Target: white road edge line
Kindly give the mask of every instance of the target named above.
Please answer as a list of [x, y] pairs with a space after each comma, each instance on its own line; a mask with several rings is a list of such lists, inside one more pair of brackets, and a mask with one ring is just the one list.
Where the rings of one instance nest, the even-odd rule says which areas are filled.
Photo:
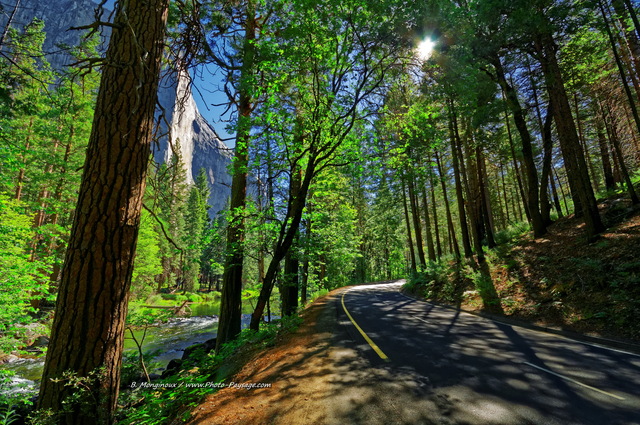
[[[529, 331], [541, 333], [557, 338], [566, 340], [578, 343], [584, 345], [590, 346], [603, 349], [610, 351], [633, 356], [640, 357], [640, 354], [619, 349], [614, 348], [599, 344], [582, 341], [553, 333], [541, 331], [540, 330], [525, 328], [514, 324], [503, 322], [499, 320], [483, 317], [482, 318], [501, 324], [508, 326], [517, 327]], [[428, 301], [419, 300], [408, 296], [399, 291], [397, 292], [404, 297], [413, 301], [429, 303]], [[479, 317], [474, 315], [470, 315], [474, 317]], [[470, 314], [463, 311], [460, 312]]]
[[550, 374], [583, 387], [597, 392], [619, 400], [625, 400], [625, 398], [605, 391], [588, 385], [563, 375], [557, 373], [545, 368], [536, 365], [528, 362], [524, 362], [522, 363], [532, 367]]

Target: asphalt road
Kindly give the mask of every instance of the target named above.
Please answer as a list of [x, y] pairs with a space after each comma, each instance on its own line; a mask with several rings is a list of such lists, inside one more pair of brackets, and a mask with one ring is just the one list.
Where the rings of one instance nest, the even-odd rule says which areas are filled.
[[409, 298], [399, 292], [400, 283], [361, 286], [347, 289], [337, 298], [329, 310], [338, 322], [334, 336], [332, 394], [327, 402], [329, 423], [352, 424], [542, 424], [568, 424], [621, 425], [640, 424], [640, 356], [493, 321]]

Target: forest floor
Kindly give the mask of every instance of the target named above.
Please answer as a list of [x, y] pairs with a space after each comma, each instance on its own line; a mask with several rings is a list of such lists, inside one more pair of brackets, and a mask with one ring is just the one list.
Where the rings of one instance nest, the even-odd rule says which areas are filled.
[[[582, 222], [571, 216], [559, 220], [550, 227], [547, 235], [535, 240], [527, 233], [488, 252], [492, 282], [500, 298], [504, 316], [526, 323], [572, 331], [584, 334], [640, 342], [640, 211], [623, 198], [605, 200], [600, 203], [601, 214], [608, 228], [595, 242], [587, 243]], [[331, 331], [336, 322], [326, 306], [341, 288], [321, 298], [302, 312], [303, 323], [295, 332], [281, 335], [274, 346], [264, 351], [259, 350], [247, 352], [235, 361], [239, 371], [229, 380], [242, 384], [255, 383], [271, 384], [266, 388], [245, 389], [231, 386], [209, 396], [193, 410], [190, 424], [291, 424], [328, 422], [326, 404], [331, 398], [330, 377], [335, 368], [336, 359], [346, 355], [331, 346]], [[471, 278], [452, 283], [454, 291], [445, 296], [446, 291], [422, 291], [429, 300], [454, 305], [469, 312], [483, 312], [483, 304]]]
[[[607, 199], [599, 203], [600, 212], [607, 229], [592, 243], [587, 242], [582, 220], [570, 216], [557, 220], [543, 237], [535, 239], [528, 233], [515, 240], [501, 245], [488, 253], [492, 282], [500, 299], [504, 315], [514, 319], [540, 326], [555, 328], [606, 338], [640, 341], [640, 208], [632, 206], [627, 197]], [[463, 282], [456, 299], [439, 300], [437, 296], [429, 298], [435, 301], [449, 302], [467, 311], [481, 312], [484, 307], [481, 299], [472, 282]]]

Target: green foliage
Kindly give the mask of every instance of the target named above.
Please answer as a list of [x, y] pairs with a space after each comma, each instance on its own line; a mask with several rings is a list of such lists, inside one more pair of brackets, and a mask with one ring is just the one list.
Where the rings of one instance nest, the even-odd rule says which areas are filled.
[[185, 247], [184, 260], [184, 291], [191, 291], [195, 289], [201, 270], [201, 265], [202, 255], [206, 241], [206, 231], [209, 219], [207, 202], [209, 197], [209, 191], [205, 169], [201, 169], [196, 179], [195, 185], [190, 188], [189, 195], [186, 206], [185, 219], [185, 230], [183, 242]]
[[[312, 189], [313, 194], [310, 200], [306, 215], [306, 220], [311, 221], [312, 231], [303, 240], [303, 248], [305, 258], [310, 264], [311, 283], [329, 289], [347, 285], [353, 282], [353, 273], [360, 255], [359, 248], [362, 241], [357, 231], [357, 212], [349, 197], [351, 189], [346, 174], [336, 172], [326, 173], [319, 177]], [[321, 280], [324, 275], [326, 282]], [[318, 282], [314, 276], [318, 276]]]
[[[58, 278], [51, 273], [61, 265], [78, 189], [86, 145], [91, 125], [97, 80], [95, 72], [86, 72], [83, 77], [60, 73], [55, 75], [44, 58], [42, 47], [45, 35], [43, 21], [35, 20], [21, 30], [9, 29], [9, 39], [3, 47], [7, 49], [0, 61], [0, 234], [0, 352], [14, 349], [20, 335], [18, 324], [34, 321], [35, 308], [42, 299], [50, 303], [54, 294], [49, 293], [49, 280]], [[77, 60], [95, 53], [95, 38], [86, 41], [71, 53]]]
[[184, 162], [180, 154], [180, 141], [174, 141], [174, 151], [168, 163], [164, 163], [158, 166], [151, 164], [151, 169], [148, 175], [148, 181], [145, 204], [154, 212], [155, 223], [154, 228], [159, 237], [160, 257], [162, 269], [162, 274], [157, 277], [157, 286], [158, 292], [162, 287], [175, 288], [184, 283], [185, 247], [185, 240], [188, 240], [185, 227], [185, 217], [188, 188], [186, 181], [186, 174]]
[[495, 234], [495, 239], [497, 244], [500, 245], [518, 241], [523, 239], [530, 230], [530, 225], [526, 222], [519, 222], [510, 226], [505, 229], [501, 230]]
[[0, 407], [0, 425], [9, 425], [18, 422], [20, 418], [17, 414], [16, 411], [8, 407]]
[[96, 417], [97, 413], [95, 410], [95, 400], [98, 396], [98, 392], [100, 391], [98, 383], [104, 373], [104, 369], [96, 369], [88, 373], [87, 376], [80, 376], [76, 373], [70, 371], [64, 372], [62, 377], [56, 380], [72, 390], [71, 393], [63, 402], [63, 408], [59, 411], [55, 412], [51, 410], [37, 410], [28, 416], [28, 423], [31, 425], [58, 425], [66, 414], [77, 411], [82, 411], [85, 417]]
[[183, 370], [178, 374], [161, 380], [155, 381], [148, 385], [138, 385], [130, 390], [121, 393], [120, 405], [125, 407], [120, 411], [119, 424], [168, 424], [176, 417], [186, 421], [189, 415], [189, 411], [199, 404], [204, 397], [226, 386], [222, 378], [217, 377], [219, 369], [234, 356], [243, 350], [260, 350], [273, 345], [278, 335], [287, 332], [292, 332], [301, 324], [301, 318], [295, 315], [263, 326], [260, 331], [243, 330], [238, 338], [224, 345], [218, 354], [207, 354], [195, 352], [190, 358], [190, 367]]
[[134, 300], [147, 298], [155, 288], [156, 281], [156, 277], [162, 273], [162, 267], [160, 255], [160, 238], [158, 234], [155, 230], [155, 221], [147, 211], [143, 210], [141, 216], [141, 221], [132, 278], [131, 295]]
[[425, 271], [418, 272], [408, 278], [402, 288], [415, 295], [428, 299], [438, 299], [447, 302], [456, 302], [455, 295], [455, 290], [457, 283], [454, 277], [450, 276], [451, 271], [449, 267], [452, 263], [443, 261], [437, 263], [429, 262]]
[[161, 350], [151, 350], [149, 351], [144, 351], [143, 354], [142, 361], [138, 352], [126, 351], [123, 354], [123, 359], [121, 371], [121, 386], [125, 387], [130, 386], [132, 382], [140, 381], [145, 379], [145, 371], [141, 366], [143, 363], [148, 370], [154, 370], [160, 368], [160, 363], [153, 360], [163, 351]]
[[48, 292], [48, 275], [50, 271], [50, 265], [45, 261], [36, 260], [32, 259], [30, 243], [36, 236], [32, 226], [33, 215], [25, 212], [25, 203], [11, 199], [5, 195], [0, 195], [0, 353], [14, 350], [17, 342], [15, 338], [20, 336], [20, 328], [15, 325], [22, 323], [27, 323], [33, 320], [30, 314], [35, 313], [36, 309], [31, 304], [32, 300], [46, 297]]

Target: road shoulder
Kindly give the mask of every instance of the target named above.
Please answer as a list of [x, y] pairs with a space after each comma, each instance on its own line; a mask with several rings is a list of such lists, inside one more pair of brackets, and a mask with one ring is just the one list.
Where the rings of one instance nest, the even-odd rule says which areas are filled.
[[268, 388], [247, 389], [234, 387], [225, 388], [207, 397], [204, 402], [193, 410], [190, 424], [276, 424], [324, 423], [327, 418], [326, 400], [330, 399], [330, 382], [333, 363], [330, 354], [333, 331], [337, 325], [334, 306], [335, 297], [345, 288], [341, 288], [317, 300], [302, 313], [303, 322], [297, 331], [285, 336], [272, 348], [255, 354], [230, 381], [240, 384], [271, 384]]

